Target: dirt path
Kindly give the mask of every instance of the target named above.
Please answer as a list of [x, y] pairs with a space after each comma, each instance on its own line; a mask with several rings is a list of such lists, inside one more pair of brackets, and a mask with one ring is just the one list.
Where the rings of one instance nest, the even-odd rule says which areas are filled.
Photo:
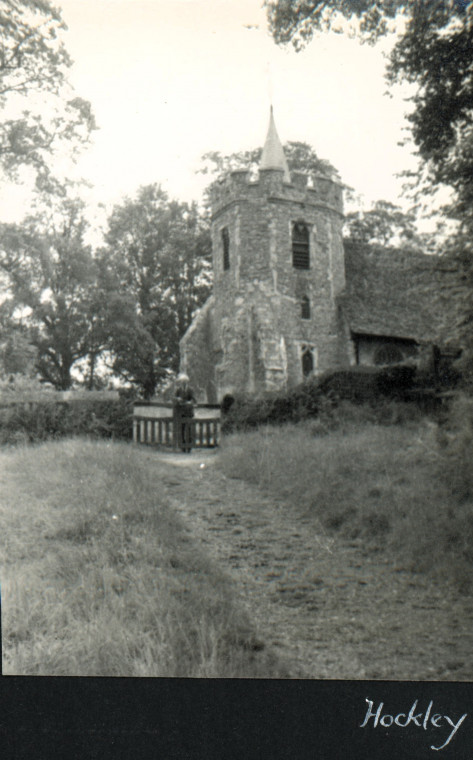
[[290, 505], [264, 495], [256, 488], [242, 481], [226, 479], [215, 466], [216, 456], [213, 452], [194, 452], [189, 456], [151, 452], [147, 455], [163, 468], [163, 483], [168, 496], [206, 552], [230, 574], [254, 621], [262, 640], [292, 664], [290, 676], [320, 678], [431, 680], [473, 680], [472, 640], [473, 620], [473, 602], [446, 584], [435, 584], [426, 576], [395, 568], [380, 554], [373, 556], [363, 554], [361, 543], [325, 538], [317, 534], [313, 521], [292, 510]]

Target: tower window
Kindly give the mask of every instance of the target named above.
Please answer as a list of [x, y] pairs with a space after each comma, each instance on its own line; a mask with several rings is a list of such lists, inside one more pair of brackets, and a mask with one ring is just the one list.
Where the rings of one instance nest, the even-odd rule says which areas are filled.
[[301, 318], [304, 319], [310, 319], [311, 317], [311, 311], [310, 302], [309, 298], [305, 295], [304, 295], [301, 300]]
[[221, 230], [223, 253], [223, 269], [227, 271], [230, 267], [230, 242], [228, 229], [226, 227]]
[[312, 373], [314, 369], [314, 360], [312, 351], [308, 348], [304, 348], [302, 352], [302, 372], [304, 377], [308, 377]]
[[307, 226], [304, 222], [294, 222], [292, 229], [292, 260], [294, 268], [303, 269], [310, 269], [309, 230]]

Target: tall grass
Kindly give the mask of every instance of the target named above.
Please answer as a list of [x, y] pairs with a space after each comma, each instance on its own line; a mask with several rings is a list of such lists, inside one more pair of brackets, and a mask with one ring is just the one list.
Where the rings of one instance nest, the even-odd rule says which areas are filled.
[[162, 486], [162, 473], [152, 455], [123, 444], [72, 440], [1, 452], [3, 479], [1, 553], [4, 561], [1, 572], [2, 593], [3, 663], [5, 674], [20, 674], [136, 676], [284, 676], [284, 669], [264, 648], [228, 578], [198, 551], [190, 533], [166, 503]]
[[444, 463], [444, 473], [457, 497], [461, 501], [473, 498], [473, 397], [462, 394], [458, 394], [451, 405], [449, 415], [445, 425], [439, 429], [438, 440], [440, 450]]
[[426, 421], [393, 426], [350, 421], [347, 425], [320, 434], [320, 423], [316, 421], [283, 426], [262, 428], [256, 431], [229, 436], [225, 441], [219, 463], [226, 475], [245, 479], [283, 498], [295, 509], [312, 517], [322, 531], [360, 539], [368, 550], [389, 551], [394, 561], [410, 568], [451, 575], [464, 585], [470, 583], [473, 573], [473, 502], [471, 498], [458, 500], [447, 473], [447, 460], [438, 446], [435, 425]]

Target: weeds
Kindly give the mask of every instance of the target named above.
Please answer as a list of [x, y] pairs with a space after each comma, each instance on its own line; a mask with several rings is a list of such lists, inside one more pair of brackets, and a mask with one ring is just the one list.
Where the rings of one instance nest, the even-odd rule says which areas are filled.
[[47, 400], [47, 396], [40, 402], [11, 404], [0, 409], [0, 445], [15, 445], [29, 443], [38, 443], [48, 440], [80, 435], [95, 438], [111, 438], [121, 440], [131, 439], [132, 429], [132, 406], [122, 399], [118, 401], [78, 400], [71, 402]]
[[222, 404], [223, 421], [222, 430], [226, 433], [242, 431], [269, 424], [276, 425], [291, 422], [296, 423], [312, 417], [322, 422], [332, 413], [337, 414], [336, 409], [341, 406], [343, 417], [348, 406], [360, 408], [360, 416], [368, 416], [379, 422], [384, 422], [383, 416], [392, 417], [398, 411], [411, 415], [419, 415], [418, 403], [406, 401], [414, 387], [416, 371], [414, 366], [397, 366], [377, 367], [358, 366], [336, 371], [329, 371], [321, 376], [306, 381], [300, 385], [285, 391], [269, 392], [259, 396], [248, 394], [225, 397]]
[[219, 464], [227, 476], [245, 479], [281, 497], [296, 510], [311, 516], [322, 530], [361, 540], [367, 551], [380, 550], [389, 552], [394, 562], [406, 567], [454, 577], [466, 588], [473, 577], [473, 515], [471, 454], [473, 422], [469, 405], [469, 417], [463, 405], [455, 412], [463, 421], [463, 435], [449, 438], [449, 444], [442, 449], [437, 442], [437, 426], [427, 421], [420, 422], [410, 419], [402, 424], [378, 425], [361, 418], [361, 408], [349, 406], [345, 411], [339, 406], [335, 414], [321, 415], [317, 420], [232, 435], [225, 440]]
[[461, 394], [456, 397], [451, 405], [450, 412], [445, 424], [438, 430], [438, 440], [443, 467], [443, 474], [460, 500], [464, 500], [473, 497], [473, 397]]
[[123, 444], [74, 440], [2, 452], [5, 485], [2, 511], [2, 556], [6, 558], [2, 571], [3, 621], [3, 672], [10, 674], [141, 676], [283, 676], [285, 670], [264, 648], [257, 652], [257, 636], [228, 578], [200, 554], [187, 530], [166, 503], [160, 489], [159, 465], [146, 454]]

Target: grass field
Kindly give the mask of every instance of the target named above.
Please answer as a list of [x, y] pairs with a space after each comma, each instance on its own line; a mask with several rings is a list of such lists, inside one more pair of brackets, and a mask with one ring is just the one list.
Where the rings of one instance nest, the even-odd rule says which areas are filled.
[[4, 450], [1, 454], [2, 490], [1, 520], [3, 664], [4, 674], [92, 675], [99, 676], [284, 676], [284, 669], [264, 650], [228, 579], [194, 547], [192, 537], [161, 497], [159, 464], [150, 464], [147, 454], [126, 444], [72, 440]]
[[473, 499], [470, 492], [456, 488], [459, 472], [471, 470], [471, 458], [468, 466], [456, 452], [454, 462], [439, 446], [437, 430], [433, 424], [423, 420], [399, 425], [378, 425], [357, 421], [321, 435], [319, 421], [267, 428], [230, 436], [225, 441], [220, 458], [220, 465], [227, 476], [245, 479], [286, 500], [293, 508], [312, 516], [322, 531], [362, 538], [371, 551], [389, 551], [394, 561], [412, 569], [449, 576], [467, 589], [473, 577]]
[[[150, 451], [123, 443], [75, 439], [4, 449], [0, 452], [2, 633], [4, 673], [63, 675], [226, 677], [285, 677], [288, 668], [267, 647], [230, 579], [222, 569], [203, 555], [190, 529], [167, 503], [163, 484], [170, 471]], [[464, 429], [463, 438], [446, 430], [447, 444], [443, 444], [435, 425], [422, 420], [385, 425], [355, 419], [331, 429], [321, 429], [320, 420], [268, 428], [225, 437], [216, 463], [228, 478], [241, 478], [278, 497], [288, 509], [313, 519], [317, 536], [361, 539], [364, 552], [385, 552], [391, 564], [457, 582], [460, 590], [470, 590], [473, 573], [473, 507], [471, 471], [472, 428], [464, 409], [458, 409]], [[222, 499], [232, 493], [227, 480]], [[192, 513], [192, 493], [184, 492]]]

